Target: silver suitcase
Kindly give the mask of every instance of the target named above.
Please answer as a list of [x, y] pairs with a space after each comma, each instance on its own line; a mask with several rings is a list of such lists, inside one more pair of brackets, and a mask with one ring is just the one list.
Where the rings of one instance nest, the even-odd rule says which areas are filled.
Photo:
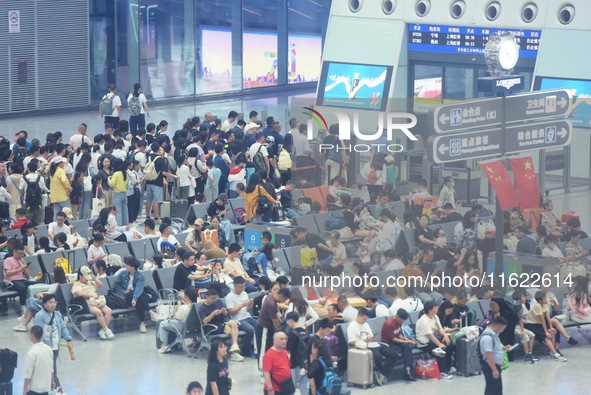
[[373, 354], [369, 349], [363, 350], [353, 348], [348, 350], [347, 361], [347, 378], [348, 386], [351, 386], [352, 384], [360, 386], [364, 389], [374, 386], [374, 367]]

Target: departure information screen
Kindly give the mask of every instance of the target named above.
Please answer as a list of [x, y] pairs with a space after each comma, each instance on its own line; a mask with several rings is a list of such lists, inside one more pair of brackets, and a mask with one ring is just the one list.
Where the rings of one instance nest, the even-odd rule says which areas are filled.
[[497, 33], [502, 34], [506, 32], [512, 32], [521, 48], [519, 57], [536, 59], [542, 34], [541, 31], [527, 30], [514, 30], [468, 27], [446, 26], [419, 24], [409, 24], [409, 43], [408, 47], [409, 51], [437, 53], [441, 53], [464, 54], [468, 55], [483, 54], [489, 37], [493, 33]]

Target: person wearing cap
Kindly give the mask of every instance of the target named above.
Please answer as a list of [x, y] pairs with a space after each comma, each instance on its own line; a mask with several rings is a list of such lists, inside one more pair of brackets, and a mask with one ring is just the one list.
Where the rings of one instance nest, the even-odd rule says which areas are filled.
[[112, 311], [107, 305], [104, 295], [97, 294], [96, 289], [103, 287], [103, 283], [98, 278], [94, 276], [91, 270], [88, 266], [82, 266], [78, 271], [77, 281], [73, 285], [71, 291], [74, 297], [81, 297], [85, 299], [90, 313], [95, 315], [101, 328], [98, 333], [100, 338], [103, 340], [111, 339], [115, 338], [112, 332], [108, 327], [112, 317]]
[[[190, 218], [187, 221], [192, 229], [187, 236], [185, 240], [185, 245], [188, 251], [192, 253], [196, 253], [203, 248], [203, 241], [201, 232], [202, 232], [204, 224], [204, 220], [201, 218], [194, 219]], [[192, 219], [194, 222], [191, 224]]]
[[140, 333], [147, 333], [145, 322], [148, 320], [147, 314], [150, 310], [148, 297], [144, 292], [145, 278], [142, 272], [138, 270], [140, 265], [139, 261], [135, 258], [125, 261], [125, 271], [123, 271], [117, 276], [113, 287], [113, 291], [124, 297], [128, 305], [135, 308], [140, 321], [139, 329]]
[[54, 213], [54, 220], [56, 220], [58, 212], [62, 212], [62, 208], [71, 207], [69, 197], [70, 192], [72, 191], [72, 187], [64, 169], [67, 162], [65, 158], [58, 156], [52, 162], [50, 166], [50, 201], [53, 205]]
[[[65, 211], [60, 211], [55, 214], [56, 220], [48, 225], [48, 237], [52, 243], [55, 236], [60, 233], [64, 233], [67, 235], [71, 235], [71, 230], [69, 226], [65, 222], [68, 217]], [[71, 216], [71, 210], [70, 213]]]

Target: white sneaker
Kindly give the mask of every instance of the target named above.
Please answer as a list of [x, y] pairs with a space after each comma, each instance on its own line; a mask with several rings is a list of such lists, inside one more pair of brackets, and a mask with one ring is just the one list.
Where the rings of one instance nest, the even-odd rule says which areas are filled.
[[568, 360], [565, 357], [557, 353], [552, 356], [553, 360], [561, 362], [565, 362]]
[[448, 380], [452, 379], [453, 377], [453, 375], [445, 373], [441, 373], [440, 375], [441, 379]]
[[442, 349], [439, 347], [432, 350], [432, 353], [436, 356], [442, 357], [446, 355], [446, 352]]
[[238, 353], [236, 352], [235, 352], [231, 354], [230, 359], [231, 361], [238, 362], [242, 362], [244, 359], [244, 357]]
[[236, 353], [240, 352], [240, 348], [239, 348], [238, 344], [234, 344], [230, 347], [229, 352], [232, 353]]
[[142, 333], [146, 333], [147, 331], [146, 326], [144, 322], [141, 322], [139, 328], [139, 332]]
[[115, 337], [113, 333], [110, 329], [108, 329], [105, 331], [107, 338], [107, 339], [111, 340], [112, 339]]
[[376, 380], [377, 384], [381, 386], [386, 385], [388, 381], [387, 380], [385, 376], [380, 372], [376, 372]]
[[27, 332], [27, 326], [23, 325], [24, 324], [20, 324], [13, 328], [15, 330], [13, 331], [23, 332]]
[[161, 349], [158, 349], [158, 352], [162, 354], [167, 353], [171, 351], [171, 348], [168, 346], [164, 346], [164, 345], [159, 348]]
[[107, 336], [105, 330], [103, 329], [99, 330], [98, 333], [99, 337], [103, 340], [107, 340]]
[[149, 312], [150, 317], [153, 322], [158, 322], [163, 319], [163, 318], [153, 311], [151, 309]]
[[19, 316], [17, 320], [20, 322], [22, 322], [24, 320], [25, 316], [24, 314], [20, 316]]

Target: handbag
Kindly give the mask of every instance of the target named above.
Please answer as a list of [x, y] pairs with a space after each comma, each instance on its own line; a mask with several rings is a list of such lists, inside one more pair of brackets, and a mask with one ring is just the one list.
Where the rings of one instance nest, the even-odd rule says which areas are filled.
[[260, 184], [258, 187], [258, 201], [256, 210], [256, 214], [264, 214], [268, 213], [272, 205], [268, 198], [260, 193]]
[[415, 372], [416, 376], [420, 378], [427, 379], [433, 378], [434, 379], [440, 379], [440, 371], [436, 359], [419, 359], [416, 361]]
[[96, 307], [100, 309], [106, 305], [106, 300], [104, 295], [99, 295], [99, 297], [98, 299], [92, 298], [87, 299], [87, 302], [90, 307]]
[[279, 386], [280, 390], [279, 392], [283, 395], [291, 395], [295, 393], [295, 386], [293, 382], [291, 377], [285, 380], [280, 383], [274, 379], [272, 375], [271, 374], [271, 378], [273, 382], [274, 382]]
[[109, 290], [105, 298], [107, 306], [114, 310], [117, 309], [125, 309], [128, 307], [124, 296], [117, 293], [112, 290]]
[[144, 286], [144, 293], [148, 299], [148, 302], [151, 303], [156, 302], [158, 299], [158, 293], [150, 286]]
[[207, 242], [205, 241], [211, 240], [219, 249], [219, 243], [218, 230], [216, 229], [205, 229], [207, 230], [203, 230], [201, 234], [202, 238], [202, 242]]
[[90, 192], [92, 189], [92, 178], [90, 175], [88, 169], [85, 176], [84, 175], [83, 184], [83, 191], [86, 192]]
[[96, 195], [92, 200], [92, 206], [91, 217], [98, 217], [100, 213], [100, 212], [105, 206], [105, 199], [100, 198], [99, 200], [98, 195], [98, 188], [97, 186]]

